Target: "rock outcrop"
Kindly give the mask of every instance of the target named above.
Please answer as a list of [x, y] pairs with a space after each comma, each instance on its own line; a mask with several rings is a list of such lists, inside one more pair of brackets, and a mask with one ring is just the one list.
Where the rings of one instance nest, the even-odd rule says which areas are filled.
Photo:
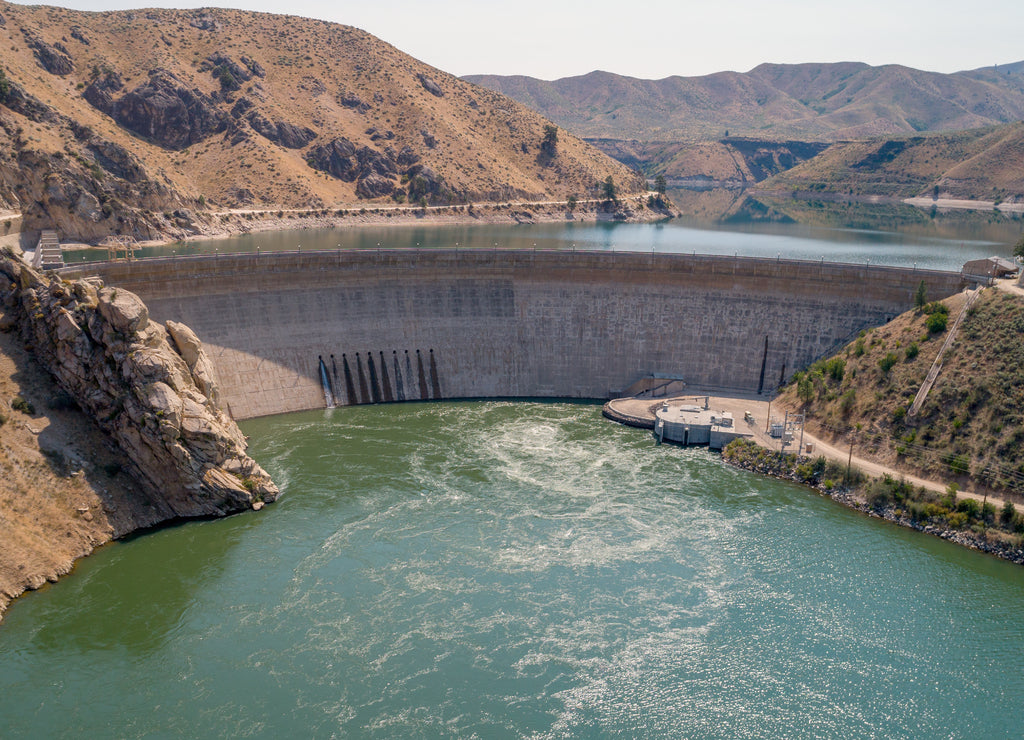
[[120, 125], [168, 149], [183, 149], [225, 129], [228, 115], [217, 108], [212, 98], [197, 89], [191, 89], [166, 70], [157, 69], [150, 72], [148, 81], [130, 91], [114, 103], [111, 114]]
[[84, 281], [69, 283], [39, 274], [9, 252], [0, 257], [0, 273], [8, 282], [0, 291], [25, 340], [42, 363], [62, 387], [122, 449], [131, 462], [130, 472], [154, 504], [147, 526], [172, 519], [221, 515], [261, 507], [278, 496], [278, 489], [258, 464], [245, 454], [245, 439], [235, 423], [220, 409], [213, 368], [197, 337], [186, 326], [171, 322], [165, 327], [150, 321], [145, 304], [133, 293]]
[[418, 73], [417, 78], [426, 90], [437, 97], [444, 97], [444, 92], [434, 79], [423, 73]]
[[40, 66], [53, 75], [65, 76], [74, 71], [74, 64], [66, 49], [60, 44], [52, 46], [30, 31], [23, 28], [22, 32], [28, 45], [32, 50]]

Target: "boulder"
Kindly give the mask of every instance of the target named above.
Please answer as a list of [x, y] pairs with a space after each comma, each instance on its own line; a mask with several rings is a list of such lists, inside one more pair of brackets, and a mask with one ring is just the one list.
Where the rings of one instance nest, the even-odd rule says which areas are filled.
[[342, 93], [337, 98], [338, 102], [343, 106], [347, 108], [354, 109], [364, 114], [371, 107], [355, 94], [347, 93]]
[[123, 89], [124, 85], [118, 73], [113, 71], [108, 71], [93, 80], [83, 91], [83, 98], [94, 107], [104, 113], [111, 115], [114, 108], [114, 99], [113, 95]]
[[140, 485], [139, 495], [148, 500], [145, 527], [170, 518], [220, 515], [246, 509], [257, 509], [278, 495], [277, 488], [259, 465], [245, 454], [245, 439], [235, 423], [211, 402], [213, 367], [195, 334], [179, 323], [165, 329], [149, 321], [147, 308], [132, 292], [108, 287], [98, 289], [83, 280], [66, 285], [58, 278], [46, 278], [15, 257], [0, 254], [0, 291], [25, 340], [30, 342], [37, 357], [67, 393], [117, 444], [126, 456], [126, 469]]
[[399, 167], [406, 168], [416, 164], [420, 161], [420, 157], [414, 152], [410, 146], [406, 145], [401, 149], [396, 158], [396, 162]]
[[266, 71], [260, 63], [244, 55], [240, 57], [241, 63], [246, 66], [246, 67], [253, 75], [262, 79], [266, 77]]
[[38, 36], [27, 29], [22, 28], [22, 31], [28, 45], [32, 50], [35, 57], [40, 66], [53, 75], [65, 76], [74, 71], [74, 64], [66, 49], [48, 44]]
[[213, 364], [209, 359], [199, 339], [189, 327], [177, 322], [167, 321], [166, 326], [175, 346], [188, 368], [195, 384], [200, 391], [210, 402], [219, 407], [220, 401], [215, 372]]
[[234, 89], [238, 89], [240, 83], [249, 81], [254, 75], [248, 67], [234, 61], [223, 51], [216, 51], [208, 57], [199, 67], [199, 71], [211, 71], [215, 78], [220, 77], [225, 70], [237, 84]]
[[9, 81], [8, 93], [3, 102], [4, 106], [13, 111], [18, 113], [35, 122], [57, 123], [61, 117], [54, 110], [28, 93], [19, 85]]
[[297, 149], [302, 148], [316, 138], [316, 133], [307, 127], [301, 127], [279, 120], [276, 124], [276, 139], [272, 139], [286, 148]]
[[351, 182], [356, 179], [359, 167], [355, 146], [348, 140], [342, 137], [338, 137], [329, 142], [312, 148], [307, 155], [307, 160], [310, 166], [347, 182]]
[[418, 73], [417, 78], [423, 87], [429, 92], [437, 97], [444, 97], [444, 92], [437, 83], [437, 82], [427, 75], [422, 73]]
[[127, 290], [105, 287], [98, 291], [98, 306], [100, 314], [105, 318], [114, 329], [124, 334], [132, 334], [139, 330], [144, 329], [148, 323], [148, 309], [137, 295]]

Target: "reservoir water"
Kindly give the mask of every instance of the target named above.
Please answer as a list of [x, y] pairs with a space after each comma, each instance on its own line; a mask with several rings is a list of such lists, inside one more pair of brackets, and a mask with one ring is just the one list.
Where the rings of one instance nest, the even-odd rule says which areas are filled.
[[515, 402], [445, 403], [340, 408], [244, 422], [253, 454], [282, 485], [282, 499], [262, 512], [174, 527], [108, 546], [81, 562], [73, 575], [14, 604], [0, 628], [0, 713], [3, 737], [438, 737], [1019, 738], [1024, 682], [1019, 659], [1024, 632], [1024, 569], [854, 513], [802, 487], [731, 469], [707, 449], [655, 446], [647, 433], [602, 420], [599, 405]]
[[[656, 223], [546, 223], [534, 224], [361, 226], [357, 227], [252, 233], [229, 239], [205, 240], [142, 248], [137, 252], [141, 257], [241, 252], [387, 248], [548, 249], [707, 254], [836, 261], [951, 270], [959, 270], [966, 261], [995, 255], [1009, 258], [1023, 228], [1020, 220], [1000, 218], [992, 222], [977, 217], [922, 224], [894, 222], [881, 229], [860, 228], [856, 222], [827, 227], [788, 223], [718, 224], [679, 219]], [[64, 256], [70, 262], [106, 258], [106, 250], [67, 251]]]

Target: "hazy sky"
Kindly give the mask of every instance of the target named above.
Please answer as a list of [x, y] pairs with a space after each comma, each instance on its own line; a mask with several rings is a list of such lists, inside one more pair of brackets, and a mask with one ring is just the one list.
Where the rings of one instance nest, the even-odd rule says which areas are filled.
[[642, 78], [704, 74], [725, 70], [746, 71], [762, 62], [794, 63], [799, 62], [862, 61], [872, 64], [896, 63], [927, 70], [947, 72], [1024, 60], [1024, 1], [994, 0], [979, 5], [961, 0], [859, 0], [837, 3], [826, 0], [721, 0], [714, 2], [667, 0], [566, 2], [535, 0], [512, 2], [473, 2], [466, 0], [295, 0], [285, 3], [262, 0], [208, 0], [196, 3], [155, 0], [69, 0], [52, 4], [86, 10], [143, 7], [196, 7], [216, 5], [315, 17], [360, 27], [427, 63], [457, 75], [480, 73], [523, 74], [548, 79], [581, 74], [598, 69]]

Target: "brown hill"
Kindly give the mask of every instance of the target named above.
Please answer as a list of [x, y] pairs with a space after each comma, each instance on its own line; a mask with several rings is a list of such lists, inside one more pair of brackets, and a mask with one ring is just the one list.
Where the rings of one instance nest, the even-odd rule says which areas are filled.
[[66, 236], [90, 239], [121, 231], [142, 238], [188, 233], [202, 228], [206, 207], [327, 207], [370, 200], [443, 203], [510, 199], [545, 200], [588, 195], [609, 175], [625, 193], [643, 189], [640, 177], [567, 133], [559, 130], [556, 149], [541, 149], [548, 121], [514, 101], [423, 64], [361, 30], [317, 20], [223, 9], [151, 10], [86, 13], [51, 7], [14, 5], [0, 1], [0, 74], [0, 207], [25, 210], [27, 229], [55, 226]]
[[915, 417], [908, 413], [949, 330], [965, 305], [963, 293], [941, 302], [948, 311], [947, 324], [928, 326], [937, 304], [903, 314], [884, 326], [868, 331], [837, 354], [796, 375], [780, 399], [790, 408], [800, 407], [806, 412], [810, 431], [845, 443], [852, 435], [858, 450], [870, 454], [873, 459], [910, 472], [1011, 495], [1019, 502], [1024, 490], [1024, 419], [1019, 412], [1024, 394], [1024, 349], [1018, 339], [1024, 324], [1024, 296], [998, 288], [986, 288], [966, 313], [961, 328], [943, 360], [940, 373]]
[[581, 136], [650, 141], [716, 139], [728, 134], [771, 139], [837, 140], [929, 131], [960, 130], [1024, 119], [1024, 63], [951, 74], [933, 73], [897, 65], [874, 66], [858, 63], [784, 65], [763, 64], [746, 73], [725, 72], [699, 77], [670, 77], [660, 80], [643, 80], [602, 72], [550, 81], [518, 76], [471, 75], [464, 78], [505, 94], [533, 108]]
[[714, 187], [740, 188], [755, 184], [816, 156], [830, 145], [823, 142], [783, 141], [777, 142], [749, 138], [731, 137], [716, 141], [694, 142], [643, 142], [635, 140], [593, 139], [587, 140], [611, 156], [628, 165], [665, 177], [670, 187], [694, 189], [704, 189]]
[[886, 195], [896, 197], [928, 196], [1000, 201], [1024, 201], [1024, 122], [1007, 125], [945, 134], [836, 143], [817, 156], [763, 182], [761, 188], [851, 194]]

